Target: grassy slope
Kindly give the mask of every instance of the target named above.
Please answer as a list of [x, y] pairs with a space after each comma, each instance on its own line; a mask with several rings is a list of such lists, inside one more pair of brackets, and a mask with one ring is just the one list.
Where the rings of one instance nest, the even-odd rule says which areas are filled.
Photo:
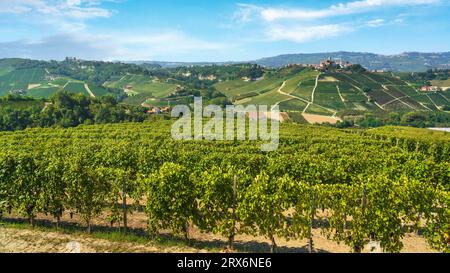
[[140, 75], [126, 75], [126, 76], [119, 78], [114, 81], [107, 83], [107, 87], [115, 88], [119, 89], [123, 89], [128, 86], [131, 87], [132, 91], [138, 94], [134, 96], [131, 96], [124, 100], [124, 103], [134, 105], [139, 105], [146, 101], [147, 99], [152, 98], [164, 98], [168, 96], [177, 90], [177, 85], [161, 82], [154, 78], [148, 76]]
[[18, 90], [22, 90], [26, 91], [29, 84], [35, 84], [42, 83], [45, 78], [45, 71], [40, 68], [36, 68], [32, 69], [27, 69], [15, 70], [1, 76], [0, 77], [0, 96], [6, 95], [9, 91]]
[[59, 87], [53, 87], [49, 86], [51, 87], [41, 87], [32, 89], [27, 92], [28, 95], [33, 97], [36, 98], [48, 98], [59, 90], [61, 90], [61, 88]]
[[86, 90], [84, 86], [84, 82], [78, 82], [72, 81], [74, 82], [69, 82], [64, 88], [65, 91], [78, 94], [79, 93], [81, 93], [87, 96], [89, 96], [89, 94]]
[[232, 98], [244, 95], [250, 93], [254, 93], [263, 94], [271, 91], [275, 89], [280, 87], [283, 81], [283, 79], [279, 77], [273, 76], [267, 76], [263, 79], [258, 81], [246, 82], [241, 80], [237, 80], [229, 82], [223, 82], [215, 85], [216, 88], [228, 97]]
[[20, 59], [2, 59], [4, 60], [0, 60], [0, 76], [2, 76], [14, 71], [14, 65], [16, 65], [22, 62], [22, 60]]
[[88, 85], [90, 89], [96, 97], [99, 97], [104, 96], [110, 94], [106, 88], [97, 86], [90, 84]]

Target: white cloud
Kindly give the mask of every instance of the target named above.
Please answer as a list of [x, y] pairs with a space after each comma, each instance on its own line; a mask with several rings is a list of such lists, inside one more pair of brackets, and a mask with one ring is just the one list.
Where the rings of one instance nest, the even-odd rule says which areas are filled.
[[0, 2], [0, 13], [26, 14], [59, 17], [64, 17], [68, 19], [90, 19], [100, 17], [107, 17], [111, 16], [112, 12], [98, 6], [103, 2], [109, 2], [111, 1], [93, 0], [11, 0], [3, 1]]
[[122, 0], [0, 0], [0, 16], [3, 14], [13, 14], [18, 16], [18, 18], [29, 24], [42, 25], [50, 28], [50, 30], [56, 30], [62, 32], [70, 32], [83, 30], [87, 28], [87, 21], [91, 19], [100, 18], [108, 18], [112, 16], [114, 12], [102, 7], [101, 4], [107, 2], [117, 2]]
[[238, 3], [238, 8], [234, 14], [233, 13], [232, 19], [246, 23], [247, 23], [253, 20], [253, 18], [255, 11], [260, 11], [263, 9], [255, 5]]
[[124, 0], [0, 0], [0, 14], [5, 13], [20, 15], [20, 17], [25, 18], [27, 22], [38, 26], [42, 24], [50, 34], [34, 39], [26, 39], [4, 42], [0, 42], [0, 57], [17, 57], [43, 59], [62, 59], [69, 55], [85, 59], [116, 60], [145, 60], [158, 58], [165, 59], [182, 58], [195, 52], [201, 57], [202, 52], [211, 53], [218, 55], [225, 48], [231, 46], [227, 44], [208, 41], [192, 37], [181, 31], [170, 29], [162, 29], [150, 30], [146, 29], [132, 30], [109, 29], [100, 32], [89, 27], [88, 19], [105, 18], [113, 16], [113, 11], [103, 8], [102, 3], [107, 2], [119, 2]]
[[39, 59], [47, 60], [52, 59], [60, 60], [68, 56], [73, 56], [84, 59], [107, 60], [148, 60], [158, 58], [169, 59], [171, 57], [180, 58], [187, 53], [197, 52], [201, 55], [203, 53], [219, 52], [234, 45], [209, 42], [193, 38], [181, 32], [177, 31], [165, 30], [166, 31], [142, 33], [110, 33], [101, 35], [97, 35], [86, 33], [68, 33], [50, 36], [37, 40], [20, 40], [0, 43], [0, 58], [7, 57], [17, 57]]
[[347, 33], [351, 32], [355, 29], [344, 25], [334, 24], [327, 25], [306, 26], [289, 27], [278, 25], [269, 27], [269, 28], [266, 34], [270, 40], [276, 41], [281, 40], [286, 40], [298, 43], [303, 43], [311, 41], [334, 37]]
[[272, 21], [286, 19], [309, 20], [327, 17], [339, 16], [360, 13], [367, 12], [376, 9], [388, 7], [403, 6], [408, 6], [427, 5], [440, 3], [442, 0], [364, 0], [362, 1], [357, 1], [346, 3], [340, 3], [324, 9], [315, 10], [305, 9], [296, 9], [274, 8], [260, 8], [259, 12], [262, 18], [267, 21]]
[[[408, 7], [422, 5], [430, 5], [442, 3], [442, 0], [359, 0], [332, 5], [321, 9], [291, 8], [274, 7], [258, 5], [244, 4], [238, 4], [238, 8], [231, 19], [241, 24], [255, 23], [259, 26], [252, 29], [260, 29], [265, 37], [272, 41], [287, 40], [299, 43], [339, 36], [352, 32], [363, 27], [377, 27], [388, 24], [387, 19], [379, 18], [368, 21], [366, 19], [353, 16], [345, 22], [345, 16], [367, 13], [377, 11], [384, 8], [401, 7]], [[333, 17], [344, 16], [344, 20], [340, 19], [338, 24]], [[394, 23], [400, 23], [399, 19]], [[389, 24], [393, 24], [390, 19]]]
[[367, 22], [367, 25], [370, 27], [377, 27], [382, 26], [385, 22], [385, 20], [383, 19], [373, 19], [375, 20], [371, 20]]

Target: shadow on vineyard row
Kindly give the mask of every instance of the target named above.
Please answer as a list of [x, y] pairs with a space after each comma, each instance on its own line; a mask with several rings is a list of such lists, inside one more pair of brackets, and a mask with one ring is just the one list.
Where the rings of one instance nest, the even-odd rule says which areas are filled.
[[[148, 244], [155, 244], [162, 247], [188, 247], [198, 251], [218, 252], [229, 251], [226, 240], [209, 234], [202, 234], [197, 231], [195, 227], [191, 227], [190, 233], [197, 237], [205, 237], [205, 239], [195, 238], [190, 238], [187, 240], [181, 236], [177, 236], [167, 232], [160, 232], [157, 238], [150, 239], [146, 228], [140, 227], [128, 227], [126, 234], [121, 227], [112, 227], [99, 223], [91, 226], [91, 232], [88, 237], [99, 239], [104, 239], [114, 242], [121, 242], [134, 243], [143, 245]], [[45, 215], [44, 217], [35, 219], [34, 223], [34, 227], [30, 226], [29, 220], [21, 217], [12, 212], [12, 215], [5, 215], [0, 221], [0, 232], [2, 227], [11, 228], [15, 230], [23, 229], [32, 231], [57, 232], [63, 234], [80, 235], [87, 236], [86, 227], [81, 225], [69, 217], [59, 223], [58, 229], [54, 220], [46, 219]], [[255, 238], [254, 240], [248, 240], [236, 241], [234, 244], [234, 252], [249, 253], [268, 253], [272, 250], [270, 243], [259, 240]], [[309, 253], [308, 245], [301, 246], [301, 243], [298, 247], [288, 246], [279, 246], [276, 252], [283, 253]], [[314, 252], [319, 253], [330, 253], [330, 251], [322, 249], [315, 249]]]

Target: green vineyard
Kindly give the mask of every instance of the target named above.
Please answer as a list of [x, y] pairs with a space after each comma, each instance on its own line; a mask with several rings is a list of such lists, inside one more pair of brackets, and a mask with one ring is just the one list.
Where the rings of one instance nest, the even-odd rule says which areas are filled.
[[172, 122], [159, 120], [136, 124], [132, 123], [85, 126], [68, 129], [28, 129], [24, 131], [0, 132], [0, 210], [3, 216], [16, 212], [34, 224], [37, 216], [44, 215], [54, 217], [59, 222], [64, 212], [79, 215], [80, 223], [90, 230], [92, 222], [102, 214], [107, 214], [112, 224], [121, 225], [126, 230], [128, 216], [136, 210], [144, 210], [148, 220], [149, 238], [156, 239], [162, 230], [169, 230], [175, 235], [189, 238], [190, 227], [195, 226], [200, 232], [222, 235], [232, 248], [236, 235], [264, 236], [272, 242], [272, 250], [276, 252], [277, 238], [291, 239], [308, 238], [313, 249], [312, 229], [320, 229], [328, 239], [347, 245], [357, 253], [370, 241], [378, 241], [385, 252], [399, 252], [403, 249], [402, 240], [407, 233], [416, 232], [422, 234], [433, 248], [440, 251], [448, 251], [450, 224], [450, 135], [442, 132], [394, 127], [369, 130], [340, 130], [332, 128], [286, 124], [281, 125], [280, 147], [276, 152], [262, 153], [258, 142], [194, 141], [174, 141], [170, 136]]

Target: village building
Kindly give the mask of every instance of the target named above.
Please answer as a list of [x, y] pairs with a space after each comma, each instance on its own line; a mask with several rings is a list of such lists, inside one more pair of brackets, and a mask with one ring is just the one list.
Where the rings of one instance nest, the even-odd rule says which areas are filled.
[[169, 114], [171, 110], [171, 107], [153, 107], [147, 111], [147, 114], [154, 115], [165, 114]]
[[161, 108], [157, 107], [153, 107], [153, 108], [147, 111], [147, 114], [161, 114]]
[[204, 75], [199, 75], [199, 80], [208, 80], [213, 81], [217, 79], [218, 78], [214, 75], [202, 76]]
[[440, 91], [440, 88], [437, 86], [425, 86], [421, 87], [420, 91], [425, 92], [436, 92]]
[[163, 107], [161, 110], [161, 112], [165, 114], [169, 114], [171, 110], [171, 107]]
[[330, 58], [326, 60], [321, 62], [319, 66], [320, 68], [320, 69], [324, 70], [328, 70], [330, 68], [334, 68], [332, 67], [336, 68], [338, 66], [335, 62], [330, 59], [332, 58]]
[[326, 60], [321, 61], [318, 65], [312, 65], [313, 68], [319, 71], [326, 72], [332, 69], [337, 69], [348, 68], [354, 65], [348, 62], [343, 63], [341, 59], [338, 64], [337, 62], [336, 62], [331, 59], [331, 57]]

